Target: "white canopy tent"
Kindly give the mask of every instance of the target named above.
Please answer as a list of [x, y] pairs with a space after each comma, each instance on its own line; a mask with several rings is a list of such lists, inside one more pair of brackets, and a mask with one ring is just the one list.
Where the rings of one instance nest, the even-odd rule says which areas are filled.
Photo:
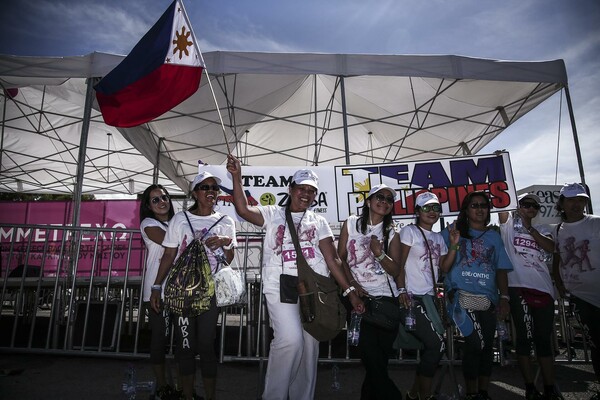
[[[211, 52], [203, 55], [223, 119], [231, 150], [249, 165], [329, 165], [377, 163], [402, 160], [420, 160], [476, 153], [511, 124], [563, 87], [568, 95], [566, 69], [563, 61], [525, 62], [502, 61], [453, 56], [424, 56]], [[58, 58], [0, 56], [0, 83], [4, 89], [20, 88], [13, 98], [5, 91], [1, 99], [2, 127], [0, 191], [76, 193], [77, 165], [83, 155], [77, 156], [80, 146], [85, 148], [85, 168], [81, 176], [81, 192], [94, 194], [139, 192], [154, 180], [166, 184], [171, 192], [187, 192], [189, 183], [197, 172], [199, 162], [217, 165], [225, 163], [227, 148], [214, 101], [205, 75], [198, 91], [186, 101], [150, 123], [127, 129], [117, 129], [104, 124], [86, 79], [102, 77], [118, 64], [124, 57], [101, 53], [93, 53], [85, 56]], [[89, 133], [85, 123], [86, 88], [89, 95]]]

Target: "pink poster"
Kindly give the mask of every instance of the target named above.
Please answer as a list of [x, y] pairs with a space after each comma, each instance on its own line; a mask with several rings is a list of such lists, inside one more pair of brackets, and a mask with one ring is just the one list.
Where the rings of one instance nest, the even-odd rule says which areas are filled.
[[[69, 230], [72, 213], [72, 201], [0, 202], [0, 227], [1, 275], [10, 274], [21, 276], [23, 266], [27, 265], [26, 275], [37, 276], [41, 273], [45, 276], [51, 277], [60, 272], [66, 274], [75, 268], [77, 276], [124, 276], [129, 262], [129, 276], [140, 276], [143, 268], [144, 250], [143, 241], [139, 232], [139, 200], [99, 200], [82, 202], [79, 227], [88, 229]], [[79, 249], [71, 247], [78, 242], [72, 237], [81, 237]]]

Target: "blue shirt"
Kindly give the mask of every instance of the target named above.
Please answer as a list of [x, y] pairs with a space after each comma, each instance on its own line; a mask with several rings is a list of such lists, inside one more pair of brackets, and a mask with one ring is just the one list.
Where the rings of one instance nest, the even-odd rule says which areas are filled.
[[[500, 235], [496, 231], [489, 229], [485, 231], [481, 231], [470, 229], [469, 233], [473, 239], [460, 238], [459, 247], [455, 259], [451, 269], [445, 278], [446, 290], [464, 290], [471, 293], [486, 295], [494, 304], [498, 304], [498, 290], [496, 280], [496, 271], [500, 269], [511, 271], [513, 267], [507, 254]], [[445, 228], [441, 233], [449, 247], [449, 233]]]

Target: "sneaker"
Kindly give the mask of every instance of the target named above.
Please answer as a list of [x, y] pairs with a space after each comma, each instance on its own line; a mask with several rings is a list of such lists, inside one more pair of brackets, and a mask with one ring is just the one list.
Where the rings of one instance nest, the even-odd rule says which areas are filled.
[[543, 400], [544, 398], [540, 392], [539, 392], [535, 389], [531, 390], [527, 390], [525, 395], [525, 399], [528, 400]]
[[418, 400], [419, 397], [417, 393], [414, 397], [412, 395], [411, 397], [410, 391], [407, 390], [405, 398], [405, 400]]
[[547, 400], [564, 400], [563, 396], [560, 393], [554, 392], [550, 393], [545, 393], [542, 398], [542, 399]]
[[173, 387], [167, 384], [160, 387], [156, 390], [154, 398], [156, 400], [176, 400], [180, 398], [178, 394]]

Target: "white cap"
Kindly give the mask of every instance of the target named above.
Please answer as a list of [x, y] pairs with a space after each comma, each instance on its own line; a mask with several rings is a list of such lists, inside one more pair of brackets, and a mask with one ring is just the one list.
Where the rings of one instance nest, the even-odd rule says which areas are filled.
[[566, 184], [562, 187], [559, 194], [567, 198], [580, 197], [584, 197], [589, 198], [589, 197], [585, 189], [582, 184], [576, 183], [569, 183], [571, 184]]
[[529, 199], [533, 200], [537, 203], [539, 204], [541, 203], [541, 199], [536, 195], [532, 193], [525, 193], [518, 196], [518, 202], [520, 202], [525, 199]]
[[428, 204], [440, 204], [438, 197], [435, 194], [431, 192], [422, 192], [424, 193], [419, 194], [415, 200], [415, 206], [423, 207], [424, 206]]
[[368, 199], [373, 195], [379, 191], [384, 190], [386, 190], [393, 195], [394, 201], [398, 201], [398, 193], [393, 189], [385, 184], [379, 184], [374, 186], [370, 189], [370, 190], [367, 196], [367, 200]]
[[309, 169], [300, 169], [294, 173], [292, 180], [295, 184], [300, 185], [308, 185], [312, 186], [318, 190], [318, 178], [317, 174], [313, 171]]
[[221, 179], [207, 171], [202, 171], [204, 172], [199, 173], [194, 179], [191, 185], [191, 190], [194, 190], [197, 185], [201, 183], [205, 180], [209, 178], [213, 178], [220, 186], [221, 182]]

